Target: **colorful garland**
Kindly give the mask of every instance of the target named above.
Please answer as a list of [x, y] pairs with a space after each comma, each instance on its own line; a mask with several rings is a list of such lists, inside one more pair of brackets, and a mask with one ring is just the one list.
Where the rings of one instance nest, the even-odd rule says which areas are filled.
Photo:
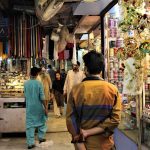
[[142, 53], [147, 54], [145, 53], [150, 53], [150, 43], [148, 42], [145, 42], [141, 43], [141, 44], [139, 48]]

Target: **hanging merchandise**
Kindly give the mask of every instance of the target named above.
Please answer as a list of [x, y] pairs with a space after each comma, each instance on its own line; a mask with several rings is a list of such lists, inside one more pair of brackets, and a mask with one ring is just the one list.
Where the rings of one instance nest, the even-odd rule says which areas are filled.
[[69, 35], [69, 31], [67, 27], [65, 26], [64, 25], [61, 29], [60, 34], [60, 38], [58, 42], [58, 51], [60, 52], [64, 50], [65, 50], [67, 44], [67, 40]]
[[59, 41], [59, 37], [60, 38], [58, 34], [57, 33], [53, 31], [51, 35], [51, 40], [56, 41], [56, 42]]
[[46, 56], [46, 38], [43, 38], [43, 44], [42, 55], [45, 59]]
[[139, 34], [145, 30], [145, 29], [149, 31], [150, 27], [149, 25], [150, 21], [150, 17], [147, 13], [146, 15], [145, 3], [141, 3], [144, 1], [140, 0], [137, 0], [138, 2], [133, 1], [136, 3], [139, 3], [138, 7], [134, 5], [130, 5], [130, 3], [126, 2], [124, 3], [123, 1], [121, 4], [123, 8], [124, 12], [124, 18], [120, 23], [119, 25], [124, 32], [128, 31], [131, 25], [132, 25], [134, 30], [137, 30]]
[[67, 43], [65, 40], [66, 39], [62, 39], [58, 41], [58, 51], [61, 52], [65, 50]]
[[134, 65], [135, 61], [133, 58], [130, 58], [126, 60], [125, 65], [124, 77], [123, 88], [123, 92], [124, 94], [128, 94], [131, 95], [135, 93], [135, 86], [136, 86], [134, 77], [135, 73], [135, 69]]
[[19, 57], [24, 58], [22, 57], [29, 58], [31, 57], [36, 58], [40, 58], [42, 55], [41, 43], [42, 39], [41, 32], [41, 28], [38, 24], [38, 22], [36, 18], [32, 16], [28, 16], [24, 14], [22, 15], [16, 14], [18, 15], [12, 16], [9, 19], [10, 23], [9, 28], [9, 47], [8, 52], [10, 56], [15, 57]]
[[73, 41], [74, 37], [74, 36], [71, 32], [67, 37], [67, 43], [74, 43], [74, 39]]
[[49, 47], [49, 36], [47, 34], [44, 39], [43, 37], [43, 45], [42, 54], [42, 58], [49, 59], [48, 57]]
[[[69, 58], [67, 59], [71, 60], [73, 55], [73, 51], [74, 43], [67, 43], [65, 51], [66, 51], [67, 51], [69, 56], [68, 55]], [[67, 52], [65, 52], [65, 53], [66, 53]]]
[[58, 56], [59, 60], [64, 60], [64, 51], [60, 51], [62, 52], [58, 52]]
[[141, 44], [139, 48], [141, 52], [145, 54], [148, 53], [150, 54], [150, 42], [146, 41], [142, 43]]
[[61, 29], [60, 34], [60, 39], [63, 39], [67, 41], [67, 40], [69, 36], [69, 31], [67, 27], [65, 26], [64, 25]]
[[143, 2], [143, 0], [122, 0], [122, 2], [123, 2], [127, 5], [131, 5], [135, 7], [139, 7]]
[[45, 54], [46, 52], [46, 56], [45, 59], [50, 59], [48, 58], [49, 46], [49, 35], [46, 35], [45, 38], [46, 47], [45, 50], [46, 48]]
[[119, 37], [118, 37], [116, 41], [116, 47], [118, 47], [119, 48], [124, 46], [124, 42], [123, 38]]
[[54, 43], [54, 60], [58, 60], [58, 44], [55, 40]]
[[69, 59], [69, 50], [65, 50], [64, 53], [64, 58], [65, 60]]
[[73, 50], [72, 63], [75, 64], [77, 63], [76, 50], [76, 43], [75, 34], [74, 37], [74, 45]]
[[[135, 1], [129, 0], [127, 1], [123, 0], [122, 2], [121, 0], [121, 5], [124, 11], [124, 17], [120, 23], [119, 25], [126, 36], [126, 33], [128, 33], [128, 37], [125, 38], [124, 42], [125, 44], [123, 48], [119, 48], [117, 52], [117, 56], [121, 59], [126, 58], [133, 57], [138, 60], [142, 60], [146, 55], [146, 53], [150, 53], [149, 39], [150, 31], [150, 25], [149, 27], [150, 21], [150, 14], [149, 16], [146, 12], [145, 5], [147, 3], [142, 3], [145, 1], [139, 0]], [[123, 52], [123, 53], [120, 52], [124, 51]]]

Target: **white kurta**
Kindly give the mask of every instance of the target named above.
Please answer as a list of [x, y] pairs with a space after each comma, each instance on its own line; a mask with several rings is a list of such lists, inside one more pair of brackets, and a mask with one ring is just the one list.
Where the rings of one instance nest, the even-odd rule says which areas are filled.
[[67, 93], [67, 100], [68, 98], [70, 93], [73, 87], [74, 86], [82, 82], [82, 81], [85, 77], [85, 75], [83, 71], [79, 70], [78, 72], [74, 72], [73, 70], [69, 70], [67, 74], [67, 75], [64, 86], [64, 93]]

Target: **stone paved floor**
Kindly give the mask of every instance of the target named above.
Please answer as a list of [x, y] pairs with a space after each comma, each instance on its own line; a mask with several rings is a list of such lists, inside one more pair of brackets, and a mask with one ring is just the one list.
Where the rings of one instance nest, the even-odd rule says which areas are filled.
[[[49, 114], [49, 119], [47, 123], [48, 125], [48, 132], [46, 135], [47, 142], [43, 145], [35, 144], [38, 146], [32, 150], [74, 150], [73, 145], [70, 143], [71, 139], [71, 138], [68, 132], [67, 131], [65, 120], [65, 117], [58, 118], [57, 119], [51, 111]], [[3, 134], [1, 138], [0, 139], [0, 150], [25, 150], [27, 149], [26, 145], [26, 141], [25, 134], [22, 135], [22, 134]], [[38, 147], [39, 146], [41, 147]]]
[[[45, 145], [38, 147], [37, 147], [32, 150], [74, 150], [73, 146], [70, 142], [71, 138], [70, 140], [70, 134], [69, 136], [68, 132], [59, 132], [55, 133], [47, 133], [46, 137], [47, 141], [47, 143], [45, 143]], [[5, 138], [1, 138], [0, 141], [0, 150], [26, 150], [27, 148], [26, 149], [25, 137], [9, 137]]]

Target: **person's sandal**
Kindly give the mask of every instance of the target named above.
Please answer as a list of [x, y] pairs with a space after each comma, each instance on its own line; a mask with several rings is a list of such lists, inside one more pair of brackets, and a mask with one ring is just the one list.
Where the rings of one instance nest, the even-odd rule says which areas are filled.
[[46, 139], [40, 139], [39, 142], [39, 144], [43, 142], [46, 142]]

